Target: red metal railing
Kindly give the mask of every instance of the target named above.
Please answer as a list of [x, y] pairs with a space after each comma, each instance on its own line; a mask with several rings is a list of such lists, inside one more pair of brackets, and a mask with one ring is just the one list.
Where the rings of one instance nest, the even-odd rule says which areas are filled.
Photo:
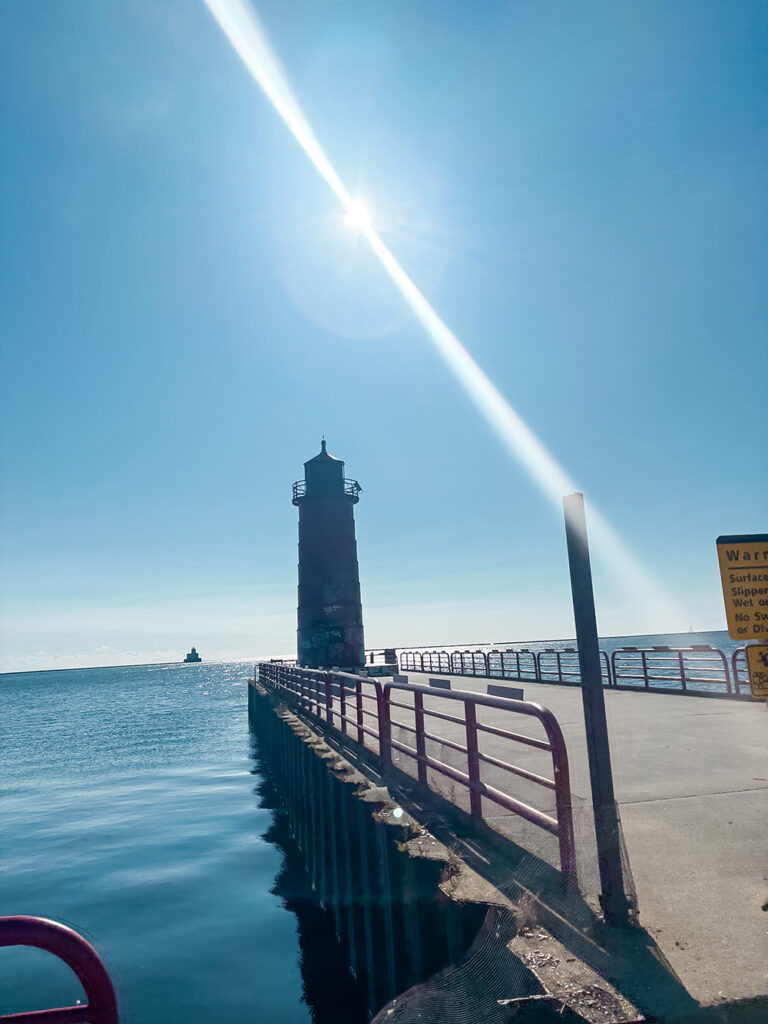
[[[404, 683], [385, 683], [350, 674], [296, 668], [263, 662], [256, 667], [260, 684], [302, 711], [377, 753], [383, 773], [393, 766], [394, 752], [405, 755], [420, 784], [439, 792], [429, 773], [433, 772], [468, 790], [470, 815], [483, 818], [484, 800], [515, 814], [558, 838], [561, 871], [569, 885], [576, 884], [576, 864], [568, 760], [564, 739], [557, 720], [549, 710], [530, 702], [463, 691], [445, 691]], [[552, 778], [497, 757], [482, 743], [485, 736], [504, 741], [504, 751], [517, 745], [546, 752], [551, 758]], [[514, 720], [522, 716], [539, 721], [545, 737], [530, 736], [481, 719], [480, 712], [487, 708], [505, 712]], [[554, 814], [534, 806], [514, 793], [513, 779], [519, 779], [554, 794]], [[457, 754], [464, 767], [457, 767], [443, 759], [445, 749]], [[483, 765], [496, 771], [495, 785], [483, 777]], [[443, 723], [442, 733], [427, 730], [427, 720]], [[462, 714], [451, 714], [451, 709], [461, 710]], [[429, 752], [437, 747], [439, 756]]]
[[451, 662], [450, 653], [443, 651], [435, 651], [433, 652], [425, 652], [420, 656], [421, 670], [426, 672], [451, 673]]
[[[549, 648], [536, 653], [538, 679], [543, 682], [554, 681], [561, 683], [581, 684], [581, 675], [578, 652], [577, 648], [565, 648], [559, 649]], [[608, 655], [602, 649], [600, 653], [602, 682], [604, 686], [616, 685], [612, 675]]]
[[456, 674], [471, 676], [488, 676], [488, 667], [487, 658], [484, 652], [478, 650], [476, 651], [465, 651], [455, 652], [451, 655], [452, 671]]
[[384, 664], [389, 665], [397, 663], [396, 648], [381, 648], [379, 649], [367, 649], [365, 652], [365, 665], [380, 665]]
[[539, 678], [537, 661], [535, 653], [527, 649], [514, 650], [508, 649], [503, 651], [495, 650], [490, 651], [487, 656], [488, 668], [488, 675], [492, 678], [507, 678], [517, 680], [535, 680]]
[[647, 648], [625, 647], [612, 652], [611, 661], [614, 684], [623, 687], [641, 687], [647, 690], [667, 691], [671, 689], [678, 689], [683, 693], [703, 694], [718, 693], [733, 694], [726, 655], [723, 652], [708, 645], [694, 645], [688, 648], [676, 648], [660, 645]]
[[[645, 648], [627, 647], [616, 650], [610, 655], [600, 650], [603, 685], [609, 687], [700, 695], [744, 696], [749, 690], [745, 651], [742, 647], [732, 655], [730, 668], [726, 654], [710, 645], [694, 645], [684, 648], [659, 646]], [[527, 650], [455, 651], [400, 651], [399, 662], [402, 671], [430, 672], [435, 671], [453, 675], [513, 679], [520, 681], [545, 682], [580, 685], [581, 679], [577, 648], [548, 648], [537, 652]]]
[[31, 946], [46, 950], [65, 962], [77, 976], [84, 989], [87, 1000], [87, 1004], [37, 1011], [32, 1011], [0, 1016], [0, 1022], [19, 1024], [118, 1024], [118, 1010], [113, 986], [104, 965], [95, 949], [75, 931], [59, 923], [42, 918], [27, 916], [0, 917], [0, 946]]
[[[400, 665], [403, 670], [427, 672], [436, 671], [454, 675], [536, 681], [550, 681], [580, 683], [580, 674], [577, 649], [573, 648], [554, 649], [550, 648], [539, 652], [534, 652], [527, 649], [516, 650], [466, 651], [407, 651], [400, 654]], [[610, 664], [607, 654], [601, 651], [604, 685], [612, 685]]]

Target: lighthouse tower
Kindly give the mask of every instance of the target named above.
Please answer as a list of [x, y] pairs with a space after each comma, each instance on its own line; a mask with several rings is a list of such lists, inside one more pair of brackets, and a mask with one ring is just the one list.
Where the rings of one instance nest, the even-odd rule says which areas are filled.
[[349, 671], [361, 668], [365, 661], [361, 602], [353, 507], [359, 500], [360, 486], [356, 480], [344, 479], [344, 462], [327, 453], [324, 438], [320, 453], [304, 464], [305, 479], [293, 484], [293, 502], [299, 509], [298, 618], [298, 663], [307, 668], [338, 668]]

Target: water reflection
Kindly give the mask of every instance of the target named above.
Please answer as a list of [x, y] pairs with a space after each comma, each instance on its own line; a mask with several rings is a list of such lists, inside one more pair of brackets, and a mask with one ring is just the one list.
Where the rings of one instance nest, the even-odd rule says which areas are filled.
[[[224, 1019], [230, 1024], [307, 1024], [313, 1015], [302, 997], [301, 953], [294, 915], [287, 912], [283, 899], [270, 891], [283, 868], [282, 850], [262, 839], [274, 816], [254, 799], [249, 735], [244, 707], [245, 665], [137, 666], [0, 676], [0, 765], [3, 774], [0, 789], [0, 904], [4, 914], [34, 914], [62, 921], [88, 937], [104, 958], [118, 993], [122, 1020], [147, 1024], [201, 1024]], [[71, 971], [44, 953], [44, 962], [8, 948], [0, 951], [0, 1012], [16, 1012], [70, 1004], [83, 995]]]
[[262, 755], [256, 735], [251, 731], [251, 754], [254, 764], [252, 772], [259, 780], [255, 788], [262, 809], [271, 811], [274, 819], [262, 838], [277, 848], [283, 855], [283, 862], [271, 892], [283, 900], [284, 906], [296, 916], [300, 955], [300, 967], [303, 984], [303, 997], [316, 1024], [362, 1024], [368, 1019], [365, 981], [353, 976], [346, 953], [336, 934], [333, 915], [322, 907], [305, 871], [303, 857], [291, 834], [289, 821], [271, 777], [269, 764]]

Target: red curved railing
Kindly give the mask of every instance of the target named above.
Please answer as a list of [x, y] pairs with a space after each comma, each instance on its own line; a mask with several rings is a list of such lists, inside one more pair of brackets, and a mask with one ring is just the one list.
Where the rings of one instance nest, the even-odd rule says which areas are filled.
[[66, 963], [77, 976], [85, 992], [87, 1004], [6, 1015], [0, 1015], [0, 1024], [11, 1022], [15, 1024], [118, 1024], [118, 1012], [115, 994], [110, 978], [103, 963], [95, 949], [79, 934], [65, 925], [43, 918], [28, 916], [0, 917], [0, 946], [32, 946], [48, 951]]
[[731, 660], [732, 672], [732, 678], [736, 694], [746, 693], [750, 694], [750, 687], [749, 674], [747, 664], [746, 647], [741, 647], [733, 652]]

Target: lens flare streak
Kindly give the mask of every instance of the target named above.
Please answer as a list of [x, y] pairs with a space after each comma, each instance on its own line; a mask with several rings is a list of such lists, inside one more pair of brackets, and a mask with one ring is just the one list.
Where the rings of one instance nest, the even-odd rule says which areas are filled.
[[[347, 220], [363, 235], [388, 273], [449, 368], [500, 439], [527, 470], [543, 492], [560, 510], [563, 496], [576, 490], [576, 485], [483, 371], [457, 337], [443, 321], [376, 232], [359, 199], [351, 196], [323, 151], [290, 88], [286, 76], [272, 51], [255, 14], [243, 0], [205, 0], [207, 6], [242, 61], [269, 99], [277, 112], [344, 208]], [[590, 529], [593, 547], [611, 568], [612, 574], [629, 599], [657, 621], [679, 621], [682, 616], [659, 585], [638, 562], [615, 531], [590, 503]]]

